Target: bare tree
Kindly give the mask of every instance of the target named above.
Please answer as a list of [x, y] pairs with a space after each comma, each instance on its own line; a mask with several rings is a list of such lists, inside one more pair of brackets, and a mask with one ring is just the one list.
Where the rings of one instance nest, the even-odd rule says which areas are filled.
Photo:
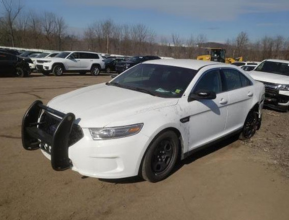
[[102, 22], [101, 21], [100, 27], [101, 25], [101, 30], [102, 34], [105, 39], [106, 43], [106, 53], [109, 54], [110, 52], [110, 41], [112, 37], [114, 28], [115, 28], [115, 26], [112, 20], [107, 20]]
[[52, 39], [53, 36], [55, 32], [56, 26], [56, 17], [54, 13], [47, 12], [43, 14], [45, 15], [44, 16], [42, 22], [43, 33], [46, 39], [48, 44], [47, 47], [51, 49], [53, 48]]
[[62, 17], [58, 17], [57, 19], [56, 17], [55, 24], [55, 32], [57, 40], [58, 50], [62, 50], [62, 39], [63, 39], [65, 35], [65, 31], [67, 27], [67, 25], [65, 23], [64, 19]]
[[186, 58], [188, 58], [195, 59], [197, 55], [198, 54], [195, 54], [196, 43], [195, 39], [193, 35], [191, 35], [189, 39], [187, 41], [187, 51]]
[[285, 42], [284, 38], [281, 36], [277, 36], [273, 41], [273, 57], [271, 58], [282, 58], [282, 50], [284, 50]]
[[14, 31], [15, 21], [17, 17], [20, 13], [23, 8], [24, 7], [20, 4], [20, 0], [17, 5], [15, 4], [14, 4], [13, 0], [1, 0], [4, 8], [4, 22], [6, 23], [10, 38], [12, 46], [14, 47], [15, 45], [15, 35]]
[[249, 42], [249, 39], [247, 33], [243, 32], [239, 33], [236, 39], [236, 56], [244, 56], [246, 52]]
[[135, 43], [135, 52], [139, 54], [145, 49], [144, 46], [146, 44], [144, 44], [147, 40], [149, 31], [147, 27], [145, 25], [140, 24], [133, 26], [131, 29], [131, 35], [133, 43], [134, 45]]
[[36, 13], [32, 12], [30, 12], [29, 21], [29, 27], [31, 38], [31, 40], [33, 40], [32, 44], [35, 48], [39, 48], [41, 44], [41, 39], [43, 38], [42, 29], [42, 21], [40, 17]]

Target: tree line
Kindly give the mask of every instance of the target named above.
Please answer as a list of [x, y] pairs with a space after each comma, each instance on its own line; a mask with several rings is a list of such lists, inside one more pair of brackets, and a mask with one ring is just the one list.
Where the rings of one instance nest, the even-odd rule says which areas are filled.
[[111, 19], [96, 21], [85, 27], [82, 36], [73, 33], [72, 35], [64, 18], [51, 12], [38, 13], [34, 12], [26, 12], [20, 2], [15, 2], [12, 0], [1, 0], [1, 4], [3, 9], [3, 13], [0, 17], [0, 45], [5, 46], [42, 49], [55, 50], [87, 50], [110, 54], [137, 55], [156, 55], [166, 57], [195, 59], [198, 55], [202, 55], [202, 47], [206, 46], [215, 46], [225, 48], [227, 52], [226, 56], [235, 58], [241, 56], [246, 60], [251, 60], [258, 61], [269, 58], [284, 59], [289, 60], [289, 39], [282, 36], [277, 36], [273, 37], [265, 36], [262, 39], [252, 42], [246, 32], [240, 32], [234, 39], [227, 39], [224, 44], [209, 44], [205, 35], [192, 36], [186, 39], [176, 33], [172, 33], [171, 36], [161, 36], [145, 25], [141, 24], [130, 25], [124, 24], [117, 24]]

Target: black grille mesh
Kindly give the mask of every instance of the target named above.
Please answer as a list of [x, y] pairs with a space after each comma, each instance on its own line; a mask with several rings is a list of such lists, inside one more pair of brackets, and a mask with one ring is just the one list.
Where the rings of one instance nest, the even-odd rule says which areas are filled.
[[[60, 119], [46, 112], [44, 112], [41, 117], [41, 122], [39, 126], [39, 129], [43, 130], [43, 131], [52, 136], [53, 136], [55, 131], [57, 127], [60, 122]], [[74, 144], [80, 140], [82, 137], [83, 139], [83, 133], [81, 128], [79, 125], [73, 124], [72, 130], [69, 136], [68, 142], [68, 146], [70, 146]]]

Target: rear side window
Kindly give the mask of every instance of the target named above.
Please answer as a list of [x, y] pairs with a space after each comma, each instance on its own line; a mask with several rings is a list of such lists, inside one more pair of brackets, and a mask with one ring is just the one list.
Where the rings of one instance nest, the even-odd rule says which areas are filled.
[[205, 73], [197, 83], [197, 84], [194, 89], [194, 92], [197, 92], [201, 90], [213, 91], [217, 94], [221, 92], [222, 92], [222, 87], [220, 74], [219, 70], [215, 69], [217, 70], [211, 70]]
[[223, 74], [223, 78], [225, 90], [226, 91], [234, 90], [240, 88], [252, 85], [252, 82], [243, 74], [237, 70], [233, 69], [224, 69], [222, 70]]
[[99, 59], [99, 55], [98, 54], [90, 53], [82, 53], [85, 54], [85, 59]]

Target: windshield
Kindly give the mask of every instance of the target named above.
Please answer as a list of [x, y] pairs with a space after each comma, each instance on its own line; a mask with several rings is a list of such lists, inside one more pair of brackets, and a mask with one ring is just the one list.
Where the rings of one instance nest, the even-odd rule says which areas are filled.
[[109, 83], [107, 85], [111, 85], [146, 93], [156, 96], [170, 98], [177, 98], [181, 97], [188, 86], [198, 71], [195, 70], [179, 67], [163, 65], [151, 64], [140, 64], [128, 70], [124, 73]]
[[139, 57], [132, 57], [128, 59], [128, 61], [135, 62], [139, 62], [140, 59], [141, 61], [141, 58]]
[[62, 52], [57, 55], [55, 57], [61, 58], [65, 58], [71, 53], [69, 52]]
[[255, 71], [259, 71], [271, 73], [276, 74], [289, 76], [289, 63], [284, 63], [272, 61], [263, 61], [255, 70]]
[[37, 58], [42, 58], [46, 57], [49, 53], [42, 53], [38, 55]]

